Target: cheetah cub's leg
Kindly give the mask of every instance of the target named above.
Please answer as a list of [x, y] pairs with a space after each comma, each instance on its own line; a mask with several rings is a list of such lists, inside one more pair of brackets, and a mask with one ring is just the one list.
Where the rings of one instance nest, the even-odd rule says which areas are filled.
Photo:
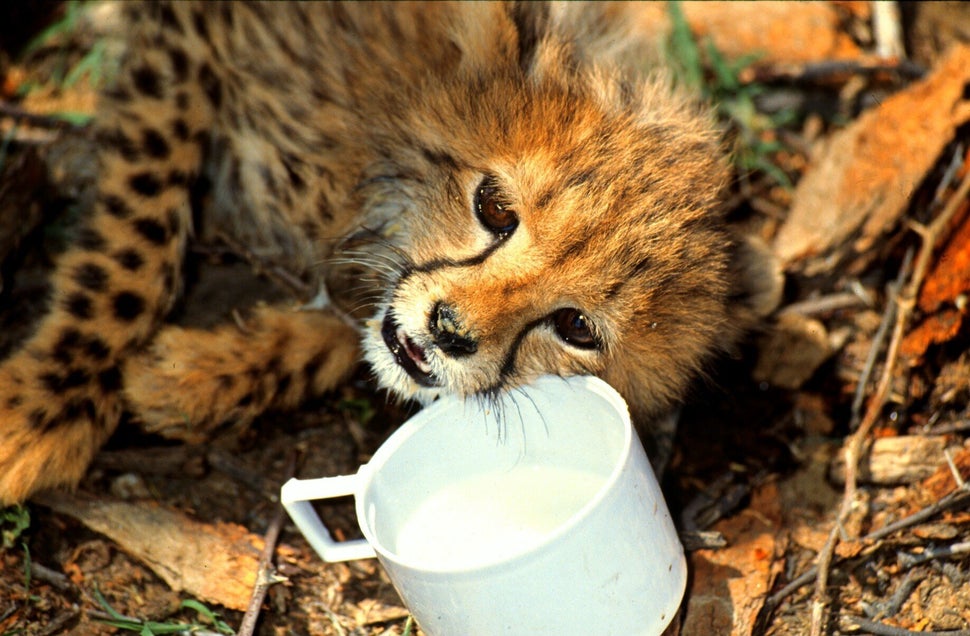
[[128, 402], [147, 429], [167, 436], [196, 441], [204, 437], [206, 432], [223, 423], [247, 423], [268, 408], [293, 408], [308, 398], [333, 388], [349, 374], [359, 357], [358, 333], [330, 311], [302, 311], [279, 307], [260, 307], [243, 325], [225, 324], [209, 330], [168, 327], [161, 331], [147, 353], [129, 360], [124, 371], [125, 392]]
[[150, 340], [163, 316], [168, 312], [179, 287], [180, 264], [191, 221], [188, 189], [202, 162], [199, 140], [212, 121], [212, 99], [191, 82], [200, 73], [180, 47], [155, 25], [151, 46], [133, 46], [125, 58], [114, 89], [100, 101], [97, 123], [100, 171], [98, 194], [91, 215], [55, 268], [50, 308], [27, 343], [0, 364], [0, 505], [22, 501], [40, 488], [77, 484], [98, 448], [116, 427], [122, 410], [120, 362]]

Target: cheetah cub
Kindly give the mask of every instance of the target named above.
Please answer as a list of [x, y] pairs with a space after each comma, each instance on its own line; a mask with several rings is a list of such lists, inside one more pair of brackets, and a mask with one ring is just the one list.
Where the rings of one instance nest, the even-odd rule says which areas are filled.
[[[636, 7], [591, 4], [497, 3], [176, 3], [121, 4], [125, 45], [119, 76], [101, 100], [96, 123], [100, 175], [95, 206], [57, 265], [49, 308], [28, 340], [0, 366], [0, 502], [20, 502], [40, 488], [75, 484], [125, 411], [155, 432], [192, 439], [225, 422], [246, 422], [269, 408], [292, 407], [339, 384], [363, 355], [381, 386], [401, 397], [427, 401], [442, 393], [488, 398], [545, 374], [597, 374], [619, 390], [643, 428], [673, 404], [711, 353], [730, 344], [747, 319], [731, 235], [714, 209], [728, 172], [717, 133], [708, 114], [663, 82], [638, 74], [623, 13]], [[369, 314], [355, 325], [332, 306], [264, 306], [254, 311], [243, 328], [231, 323], [204, 331], [164, 324], [181, 287], [181, 266], [189, 237], [222, 232], [299, 272], [317, 288], [341, 289], [337, 307], [370, 298]], [[203, 208], [192, 210], [198, 183], [211, 184]]]

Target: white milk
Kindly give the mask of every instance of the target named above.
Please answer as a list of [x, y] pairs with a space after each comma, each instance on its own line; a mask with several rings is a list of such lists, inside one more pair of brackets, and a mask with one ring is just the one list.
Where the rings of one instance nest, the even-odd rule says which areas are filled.
[[500, 560], [531, 548], [585, 505], [603, 484], [606, 477], [590, 472], [543, 466], [516, 467], [508, 473], [489, 473], [448, 485], [427, 497], [403, 524], [398, 534], [394, 550], [401, 558], [424, 567], [435, 569], [460, 569]]

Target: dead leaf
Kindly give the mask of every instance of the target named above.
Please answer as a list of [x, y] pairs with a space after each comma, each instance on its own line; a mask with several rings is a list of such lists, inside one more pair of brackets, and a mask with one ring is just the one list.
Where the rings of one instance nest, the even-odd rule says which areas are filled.
[[918, 306], [923, 312], [933, 312], [943, 305], [953, 303], [959, 295], [970, 291], [970, 216], [967, 216], [954, 232], [924, 281], [919, 293]]
[[354, 618], [357, 624], [362, 625], [368, 625], [378, 623], [383, 623], [409, 617], [409, 611], [405, 608], [398, 604], [392, 605], [384, 603], [379, 599], [363, 599], [354, 609]]
[[796, 389], [809, 379], [831, 353], [826, 328], [820, 321], [793, 313], [781, 313], [772, 327], [759, 342], [759, 355], [756, 366], [752, 373], [755, 380], [783, 388]]
[[753, 53], [760, 54], [759, 63], [776, 62], [802, 62], [824, 60], [842, 60], [859, 58], [862, 54], [859, 48], [841, 28], [840, 17], [833, 6], [826, 2], [768, 2], [746, 3], [715, 1], [711, 2], [687, 2], [682, 4], [684, 14], [692, 30], [700, 40], [709, 37], [720, 52], [731, 59]]
[[900, 347], [900, 356], [912, 367], [920, 364], [925, 353], [930, 346], [947, 342], [959, 333], [965, 314], [957, 309], [948, 308], [928, 316], [922, 321], [913, 327], [903, 340]]
[[[686, 2], [681, 4], [685, 20], [697, 40], [704, 48], [709, 40], [727, 59], [736, 59], [754, 54], [758, 64], [797, 64], [815, 61], [862, 59], [864, 53], [845, 31], [839, 11], [830, 2], [766, 2], [748, 3], [711, 1], [707, 2]], [[622, 10], [634, 37], [639, 41], [656, 43], [657, 49], [669, 37], [672, 27], [667, 2], [642, 2], [638, 3], [616, 3], [613, 10]]]
[[35, 502], [78, 520], [91, 529], [109, 538], [132, 556], [143, 562], [176, 591], [184, 591], [206, 602], [215, 603], [234, 610], [246, 610], [255, 583], [263, 540], [235, 523], [200, 523], [180, 513], [149, 503], [130, 503], [82, 497], [59, 492], [51, 492], [35, 498]]
[[961, 307], [958, 299], [970, 292], [970, 217], [966, 217], [955, 231], [924, 281], [919, 293], [918, 308], [928, 314], [923, 321], [915, 325], [902, 343], [900, 353], [912, 366], [919, 364], [926, 351], [930, 346], [947, 342], [959, 333], [965, 317], [965, 309]]
[[868, 112], [824, 143], [796, 188], [790, 213], [775, 239], [774, 250], [786, 266], [798, 265], [809, 275], [824, 273], [842, 259], [811, 259], [841, 246], [857, 255], [867, 252], [879, 238], [894, 227], [908, 206], [912, 194], [936, 162], [943, 149], [953, 138], [956, 128], [970, 120], [970, 101], [964, 96], [964, 86], [970, 79], [970, 45], [955, 48], [926, 79], [887, 99], [882, 105]]
[[749, 635], [776, 573], [776, 555], [778, 550], [776, 531], [780, 524], [779, 494], [775, 484], [768, 484], [754, 492], [750, 509], [736, 516], [716, 524], [714, 529], [723, 533], [728, 541], [728, 547], [720, 550], [699, 550], [690, 556], [693, 575], [681, 633], [685, 636], [697, 636], [713, 634]]

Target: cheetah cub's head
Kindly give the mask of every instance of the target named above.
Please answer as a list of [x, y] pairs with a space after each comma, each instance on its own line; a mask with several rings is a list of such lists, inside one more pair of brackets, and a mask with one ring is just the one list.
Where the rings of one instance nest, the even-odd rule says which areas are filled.
[[441, 393], [488, 398], [545, 374], [595, 374], [619, 389], [641, 422], [675, 402], [712, 351], [731, 344], [737, 330], [729, 306], [731, 241], [715, 209], [727, 173], [719, 137], [708, 115], [686, 99], [672, 94], [666, 81], [623, 79], [615, 73], [568, 64], [543, 64], [541, 59], [526, 72], [515, 67], [471, 74], [466, 80], [424, 86], [368, 123], [382, 130], [374, 164], [362, 175], [357, 191], [372, 226], [397, 229], [383, 233], [391, 245], [375, 247], [386, 293], [366, 331], [364, 351], [381, 384], [399, 395], [426, 401]]
[[729, 239], [714, 209], [725, 172], [717, 139], [706, 120], [681, 103], [664, 101], [653, 85], [638, 87], [641, 97], [606, 93], [608, 86], [538, 85], [512, 81], [492, 87], [501, 107], [456, 119], [448, 130], [430, 131], [428, 145], [400, 160], [396, 173], [410, 176], [374, 181], [373, 208], [394, 209], [396, 231], [385, 260], [394, 264], [383, 302], [366, 330], [365, 353], [381, 384], [400, 395], [427, 401], [442, 392], [487, 397], [547, 374], [596, 374], [623, 393], [637, 419], [652, 416], [678, 398], [710, 352], [733, 341], [736, 329], [729, 315]]

